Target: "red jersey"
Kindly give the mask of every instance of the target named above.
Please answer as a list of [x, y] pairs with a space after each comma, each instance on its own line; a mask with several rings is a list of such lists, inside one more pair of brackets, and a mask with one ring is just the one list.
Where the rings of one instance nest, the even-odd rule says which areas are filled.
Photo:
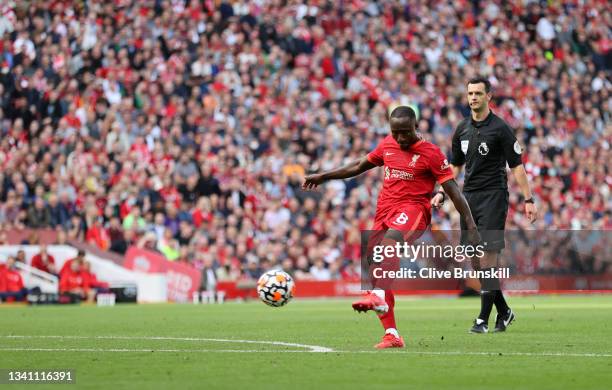
[[88, 229], [85, 237], [88, 242], [96, 245], [100, 250], [106, 251], [110, 248], [111, 244], [109, 235], [105, 228], [101, 226], [94, 225]]
[[94, 273], [87, 271], [81, 271], [81, 276], [83, 281], [83, 285], [87, 288], [109, 288], [109, 284], [105, 282], [99, 281]]
[[63, 265], [59, 273], [60, 276], [66, 272], [69, 271], [71, 271], [71, 265], [73, 261], [76, 261], [76, 258], [72, 258], [72, 259], [67, 260]]
[[18, 271], [11, 269], [5, 269], [4, 272], [5, 288], [7, 292], [17, 292], [21, 291], [24, 287], [23, 279]]
[[47, 264], [44, 263], [42, 259], [42, 255], [39, 253], [32, 257], [31, 262], [31, 266], [45, 272], [50, 272], [49, 268], [48, 267], [49, 264], [55, 264], [55, 260], [54, 257], [49, 254], [47, 254]]
[[60, 293], [68, 292], [74, 289], [81, 288], [85, 289], [87, 287], [84, 282], [81, 272], [75, 272], [71, 269], [67, 269], [67, 270], [61, 273], [59, 288]]
[[449, 162], [438, 146], [426, 141], [421, 140], [412, 145], [407, 151], [402, 150], [392, 136], [388, 135], [367, 157], [370, 162], [378, 166], [384, 166], [384, 178], [383, 187], [378, 199], [377, 212], [399, 204], [418, 204], [430, 209], [430, 200], [436, 181], [441, 184], [454, 178]]
[[7, 291], [6, 284], [6, 280], [5, 275], [6, 271], [6, 267], [4, 264], [0, 264], [0, 292], [5, 292]]

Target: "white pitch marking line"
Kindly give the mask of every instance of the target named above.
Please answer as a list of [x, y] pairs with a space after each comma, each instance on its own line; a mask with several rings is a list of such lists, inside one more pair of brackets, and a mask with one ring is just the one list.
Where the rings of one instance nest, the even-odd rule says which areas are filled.
[[335, 351], [331, 348], [321, 346], [282, 342], [278, 341], [265, 341], [247, 340], [225, 339], [203, 338], [182, 337], [146, 336], [83, 336], [69, 335], [65, 336], [57, 335], [3, 335], [5, 336], [0, 335], [0, 338], [25, 339], [35, 338], [50, 339], [100, 339], [133, 340], [161, 340], [184, 341], [199, 341], [222, 342], [232, 343], [253, 344], [261, 344], [292, 347], [309, 349], [305, 352], [321, 353], [326, 352], [333, 352]]
[[[4, 348], [0, 347], [0, 351], [7, 351], [18, 352], [22, 351], [35, 352], [100, 352], [123, 353], [161, 352], [180, 353], [280, 353], [311, 353], [316, 352], [311, 350], [238, 350], [216, 349], [133, 349], [113, 348], [109, 349], [89, 348]], [[501, 356], [520, 356], [543, 357], [612, 357], [612, 354], [582, 353], [550, 353], [504, 352]], [[459, 356], [464, 355], [491, 356], [500, 355], [496, 352], [472, 352], [450, 351], [403, 351], [400, 350], [391, 352], [397, 354], [424, 355], [440, 355], [447, 356], [452, 355]], [[380, 351], [347, 351], [334, 350], [326, 352], [341, 354], [362, 354], [383, 353]]]
[[[398, 350], [393, 353], [403, 354], [422, 355], [462, 355], [485, 356], [521, 356], [544, 357], [612, 357], [612, 354], [598, 353], [566, 353], [544, 352], [539, 353], [521, 352], [494, 352], [496, 351], [486, 352], [470, 351], [466, 352], [458, 351], [408, 351]], [[379, 351], [355, 351], [355, 353], [379, 353]], [[334, 353], [349, 353], [352, 351], [334, 351]]]

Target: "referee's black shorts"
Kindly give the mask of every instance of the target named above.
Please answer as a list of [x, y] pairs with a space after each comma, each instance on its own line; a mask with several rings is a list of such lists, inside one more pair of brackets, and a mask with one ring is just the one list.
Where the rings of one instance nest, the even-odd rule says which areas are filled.
[[[482, 244], [487, 251], [499, 251], [505, 247], [504, 232], [509, 203], [509, 195], [507, 190], [487, 190], [483, 191], [463, 192], [467, 201], [482, 239]], [[466, 231], [467, 227], [464, 219], [461, 218], [460, 223], [462, 232], [461, 235], [461, 243], [464, 245], [468, 244]]]

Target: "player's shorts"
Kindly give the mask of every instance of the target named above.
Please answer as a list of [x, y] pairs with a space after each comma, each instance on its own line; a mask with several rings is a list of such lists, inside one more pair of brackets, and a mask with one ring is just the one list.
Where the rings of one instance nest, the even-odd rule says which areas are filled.
[[[400, 232], [404, 242], [411, 244], [423, 234], [430, 222], [430, 212], [429, 208], [423, 205], [415, 204], [399, 204], [396, 206], [385, 208], [383, 212], [377, 211], [371, 231], [366, 240], [365, 252], [370, 267], [368, 272], [372, 272], [375, 267], [382, 267], [383, 270], [392, 271], [399, 269], [400, 263], [400, 259], [396, 257], [390, 258], [379, 264], [373, 263], [371, 255], [375, 246], [384, 243], [386, 233], [390, 230], [395, 230]], [[375, 287], [387, 290], [391, 289], [393, 284], [393, 279], [384, 279], [374, 280], [370, 274], [369, 278], [372, 282], [369, 288]], [[399, 241], [399, 238], [392, 237], [391, 240]]]
[[[490, 190], [486, 191], [463, 192], [467, 201], [482, 239], [482, 244], [487, 251], [499, 251], [505, 247], [504, 232], [509, 203], [509, 195], [507, 190]], [[460, 223], [462, 232], [461, 237], [461, 243], [464, 245], [468, 244], [466, 231], [467, 227], [464, 219], [461, 218]]]
[[389, 208], [383, 213], [377, 212], [372, 230], [377, 231], [386, 231], [390, 229], [401, 231], [406, 241], [411, 242], [422, 234], [426, 229], [430, 222], [430, 213], [429, 209], [422, 205], [416, 204], [400, 204]]

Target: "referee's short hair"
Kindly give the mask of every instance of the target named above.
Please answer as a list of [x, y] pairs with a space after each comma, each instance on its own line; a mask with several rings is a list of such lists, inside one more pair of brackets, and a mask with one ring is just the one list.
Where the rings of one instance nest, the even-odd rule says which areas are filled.
[[485, 86], [485, 92], [488, 93], [491, 91], [491, 84], [487, 78], [483, 77], [477, 77], [470, 79], [467, 84], [467, 85], [472, 84], [476, 84], [483, 83]]
[[416, 121], [416, 114], [412, 108], [407, 106], [398, 106], [392, 111], [389, 117], [390, 119], [393, 118], [408, 118]]

